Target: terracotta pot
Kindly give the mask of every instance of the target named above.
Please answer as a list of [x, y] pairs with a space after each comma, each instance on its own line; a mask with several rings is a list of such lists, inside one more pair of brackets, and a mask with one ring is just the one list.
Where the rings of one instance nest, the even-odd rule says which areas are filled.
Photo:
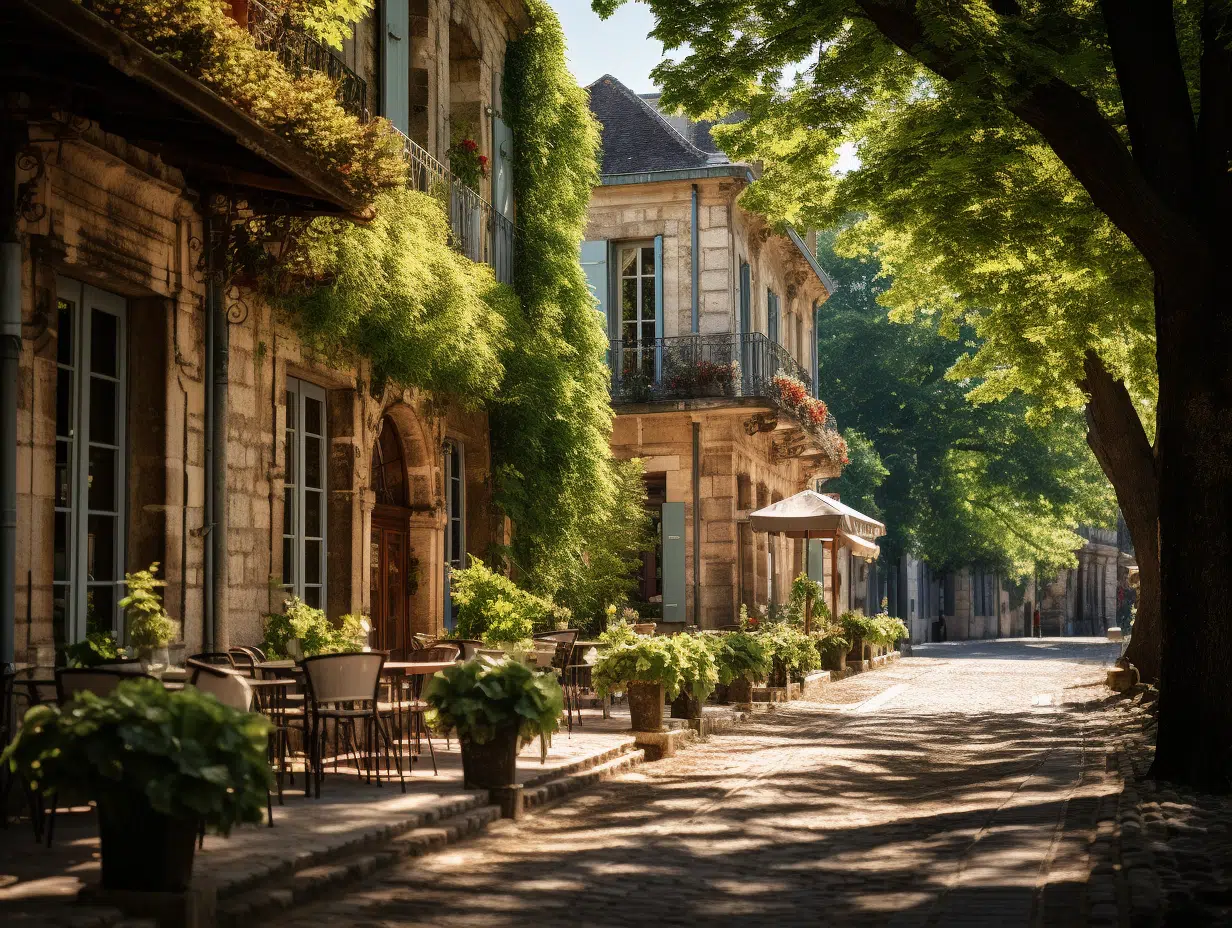
[[101, 858], [101, 885], [105, 890], [183, 893], [190, 884], [199, 825], [196, 820], [170, 817], [153, 810], [143, 796], [131, 802], [102, 799], [98, 805]]
[[693, 697], [689, 691], [682, 690], [678, 696], [672, 701], [670, 715], [673, 719], [695, 719], [700, 718], [702, 713], [701, 702]]
[[518, 750], [516, 727], [511, 726], [497, 732], [493, 739], [483, 744], [478, 744], [466, 739], [461, 739], [461, 749], [465, 788], [497, 788], [513, 785], [516, 781], [516, 761]]
[[747, 705], [752, 703], [752, 682], [746, 678], [739, 678], [732, 681], [728, 686], [728, 697], [730, 702], [741, 705]]
[[642, 622], [633, 624], [632, 629], [636, 634], [645, 635], [654, 635], [658, 623], [652, 622]]
[[629, 684], [627, 692], [630, 711], [632, 730], [637, 731], [657, 732], [662, 730], [663, 710], [665, 698], [663, 685], [640, 682], [633, 682]]

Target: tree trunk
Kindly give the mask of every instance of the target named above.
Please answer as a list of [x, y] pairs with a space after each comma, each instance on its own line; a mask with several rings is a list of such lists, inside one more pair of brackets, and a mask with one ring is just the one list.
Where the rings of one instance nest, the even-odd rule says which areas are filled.
[[1089, 444], [1115, 491], [1118, 503], [1133, 541], [1139, 570], [1140, 588], [1132, 639], [1125, 657], [1138, 668], [1143, 681], [1155, 683], [1160, 676], [1162, 638], [1159, 581], [1158, 516], [1158, 481], [1155, 456], [1124, 383], [1114, 379], [1094, 352], [1088, 352], [1084, 363], [1085, 377], [1081, 385], [1089, 397], [1086, 412]]
[[1160, 488], [1161, 607], [1165, 618], [1157, 748], [1152, 775], [1207, 791], [1226, 792], [1232, 784], [1232, 479], [1232, 368], [1228, 353], [1232, 335], [1228, 273], [1219, 258], [1156, 274], [1157, 352], [1159, 375], [1158, 437]]

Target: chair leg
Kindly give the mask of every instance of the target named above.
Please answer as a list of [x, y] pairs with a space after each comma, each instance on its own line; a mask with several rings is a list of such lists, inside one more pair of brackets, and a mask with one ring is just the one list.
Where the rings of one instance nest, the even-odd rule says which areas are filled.
[[435, 755], [431, 739], [430, 732], [425, 723], [424, 728], [424, 733], [427, 743], [431, 760], [432, 762], [434, 776], [438, 774], [437, 764], [435, 759]]
[[[268, 827], [272, 828], [274, 826], [272, 810], [272, 805], [271, 792], [267, 787], [267, 817]], [[280, 803], [281, 801], [281, 790], [279, 790]]]
[[[387, 745], [390, 745], [390, 738], [388, 730], [378, 717], [374, 719], [381, 736], [383, 737]], [[397, 759], [397, 764], [398, 774], [401, 787], [401, 791], [404, 795], [406, 791], [406, 786], [400, 759]]]

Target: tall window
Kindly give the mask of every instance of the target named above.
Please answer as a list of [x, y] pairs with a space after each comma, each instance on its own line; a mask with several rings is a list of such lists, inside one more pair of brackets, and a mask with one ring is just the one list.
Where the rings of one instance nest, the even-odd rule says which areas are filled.
[[620, 336], [625, 346], [622, 361], [622, 374], [628, 375], [640, 372], [653, 375], [654, 353], [653, 347], [656, 334], [656, 280], [654, 246], [650, 244], [620, 245], [620, 289], [621, 323]]
[[446, 444], [445, 452], [446, 496], [446, 559], [451, 569], [462, 569], [466, 567], [465, 530], [465, 506], [464, 453], [463, 447], [460, 443], [451, 441]]
[[776, 344], [780, 343], [780, 302], [777, 294], [768, 289], [767, 294], [767, 335], [770, 341]]
[[123, 595], [125, 475], [125, 336], [126, 306], [123, 298], [71, 280], [57, 280], [58, 345], [56, 403], [56, 447], [53, 549], [53, 590], [54, 634], [57, 647], [82, 639], [91, 631], [122, 631], [117, 602]]
[[284, 489], [283, 587], [312, 607], [323, 608], [325, 600], [326, 556], [326, 510], [325, 489], [326, 467], [326, 397], [323, 388], [288, 376], [286, 387], [286, 426], [285, 437], [286, 459]]

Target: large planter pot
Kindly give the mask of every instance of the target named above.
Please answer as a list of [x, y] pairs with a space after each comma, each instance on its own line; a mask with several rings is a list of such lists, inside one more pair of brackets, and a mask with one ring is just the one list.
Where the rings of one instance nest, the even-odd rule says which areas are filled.
[[654, 684], [642, 682], [630, 682], [627, 692], [631, 719], [631, 727], [634, 731], [657, 732], [662, 729], [664, 698], [664, 688], [662, 684]]
[[772, 663], [772, 667], [768, 683], [772, 687], [785, 688], [788, 684], [788, 674], [786, 666], [781, 659], [774, 657]]
[[853, 643], [851, 650], [847, 656], [847, 661], [859, 663], [864, 660], [864, 654], [866, 645], [862, 639], [856, 638]]
[[841, 673], [845, 673], [847, 660], [847, 653], [839, 651], [832, 651], [822, 655], [822, 661], [824, 669]]
[[516, 760], [518, 752], [518, 740], [516, 727], [511, 726], [497, 731], [493, 738], [484, 744], [479, 744], [467, 739], [460, 739], [464, 778], [464, 788], [498, 788], [513, 785], [516, 781]]
[[633, 624], [632, 628], [635, 633], [641, 635], [654, 635], [657, 626], [657, 622], [640, 622]]
[[671, 704], [670, 717], [676, 719], [696, 719], [701, 717], [702, 711], [702, 705], [700, 701], [694, 698], [690, 692], [682, 689], [681, 692]]
[[713, 692], [711, 698], [716, 704], [727, 704], [729, 701], [729, 688], [727, 684], [718, 683]]
[[183, 893], [190, 884], [199, 825], [196, 820], [170, 817], [154, 810], [142, 798], [132, 802], [100, 801], [98, 806], [101, 853], [101, 883], [103, 890]]
[[746, 678], [739, 678], [732, 681], [728, 686], [728, 697], [731, 703], [742, 705], [750, 705], [752, 701], [752, 682]]

